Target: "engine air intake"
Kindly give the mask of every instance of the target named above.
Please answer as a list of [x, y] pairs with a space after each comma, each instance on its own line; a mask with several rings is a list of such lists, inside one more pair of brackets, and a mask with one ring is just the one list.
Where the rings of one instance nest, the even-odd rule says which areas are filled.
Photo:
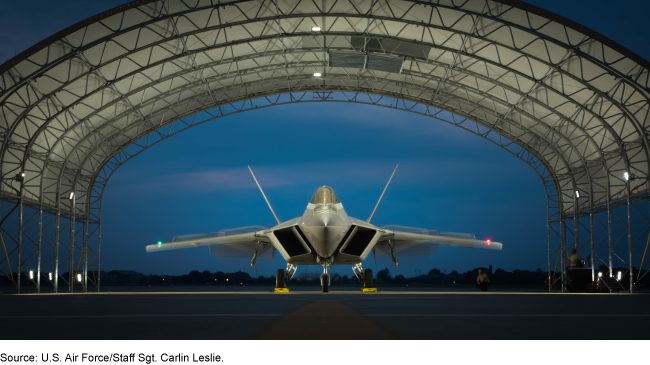
[[350, 255], [359, 256], [363, 253], [374, 237], [376, 233], [376, 230], [359, 227], [358, 226], [356, 232], [352, 236], [347, 246], [343, 249], [342, 253]]
[[292, 226], [284, 229], [277, 230], [273, 232], [275, 236], [283, 247], [289, 256], [292, 257], [308, 253], [307, 251], [294, 231]]

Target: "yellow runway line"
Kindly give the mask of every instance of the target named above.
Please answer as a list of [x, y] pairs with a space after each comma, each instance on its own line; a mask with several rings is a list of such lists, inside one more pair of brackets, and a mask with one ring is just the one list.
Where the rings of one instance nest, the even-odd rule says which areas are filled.
[[[419, 292], [385, 291], [373, 293], [381, 296], [382, 295], [481, 295], [575, 295], [598, 295], [602, 296], [621, 295], [632, 294], [630, 293], [565, 293], [555, 292], [551, 293], [545, 292], [462, 292], [445, 291]], [[254, 295], [277, 294], [272, 291], [254, 291], [236, 292], [231, 292], [115, 292], [63, 293], [25, 293], [19, 295], [34, 295], [38, 296], [57, 295]], [[283, 293], [289, 295], [321, 295], [322, 291], [295, 291], [293, 292]], [[329, 295], [364, 295], [357, 291], [330, 291]], [[635, 295], [648, 295], [649, 293], [632, 293]]]

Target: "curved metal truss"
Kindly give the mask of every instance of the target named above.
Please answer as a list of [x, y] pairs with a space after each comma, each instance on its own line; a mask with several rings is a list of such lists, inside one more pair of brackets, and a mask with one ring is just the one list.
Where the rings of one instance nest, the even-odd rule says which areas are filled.
[[[69, 291], [73, 288], [76, 249], [84, 263], [83, 286], [86, 290], [87, 264], [99, 263], [101, 192], [115, 168], [145, 148], [195, 124], [244, 110], [287, 102], [338, 101], [358, 102], [363, 94], [371, 104], [394, 107], [442, 119], [462, 127], [472, 125], [471, 130], [513, 152], [536, 169], [544, 184], [549, 204], [549, 264], [561, 261], [566, 253], [567, 231], [572, 233], [576, 248], [582, 248], [580, 231], [586, 216], [592, 257], [598, 257], [594, 224], [603, 210], [611, 217], [617, 205], [627, 209], [627, 267], [632, 271], [635, 236], [631, 231], [635, 202], [645, 199], [649, 190], [650, 148], [647, 136], [650, 125], [650, 63], [607, 38], [566, 19], [523, 2], [482, 0], [455, 1], [359, 0], [160, 1], [140, 0], [109, 10], [50, 37], [0, 66], [0, 167], [2, 198], [16, 203], [19, 229], [15, 242], [19, 274], [25, 262], [37, 256], [40, 274], [42, 231], [53, 227], [54, 284], [59, 279], [58, 243], [67, 242]], [[22, 220], [25, 207], [38, 213], [38, 238], [32, 239], [26, 227], [36, 219]], [[616, 255], [611, 219], [608, 223], [610, 273]], [[24, 237], [34, 242], [38, 253], [23, 259], [21, 253]], [[52, 221], [43, 228], [42, 211], [52, 212]], [[558, 249], [551, 250], [551, 234], [558, 234]]]

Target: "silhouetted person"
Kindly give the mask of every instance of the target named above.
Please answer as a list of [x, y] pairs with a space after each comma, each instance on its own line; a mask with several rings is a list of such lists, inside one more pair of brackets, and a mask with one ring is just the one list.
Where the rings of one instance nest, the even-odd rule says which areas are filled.
[[484, 292], [488, 292], [487, 288], [491, 286], [489, 279], [486, 273], [483, 272], [483, 269], [479, 268], [478, 271], [477, 283], [476, 286]]
[[570, 267], [580, 267], [581, 262], [580, 264], [581, 259], [577, 252], [575, 248], [572, 248], [570, 252], [571, 252], [572, 255], [566, 260], [566, 263], [569, 264]]

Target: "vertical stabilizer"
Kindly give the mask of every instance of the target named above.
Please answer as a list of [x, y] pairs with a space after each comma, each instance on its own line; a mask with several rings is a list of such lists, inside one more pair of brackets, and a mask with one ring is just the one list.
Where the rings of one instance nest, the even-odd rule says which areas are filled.
[[366, 222], [369, 223], [373, 217], [383, 197], [385, 192], [391, 181], [399, 165], [397, 165], [392, 174], [389, 180], [380, 197], [378, 201], [369, 218], [368, 218]]
[[254, 179], [264, 198], [273, 215], [276, 220], [279, 225], [281, 222], [278, 218], [271, 206], [265, 194], [262, 189], [253, 172], [249, 165], [248, 167]]

